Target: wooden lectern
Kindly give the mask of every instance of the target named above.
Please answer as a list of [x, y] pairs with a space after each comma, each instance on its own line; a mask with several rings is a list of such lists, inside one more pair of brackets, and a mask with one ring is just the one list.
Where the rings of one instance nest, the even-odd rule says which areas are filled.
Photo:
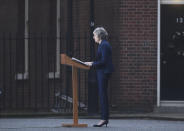
[[78, 83], [77, 72], [77, 68], [89, 70], [90, 68], [90, 67], [85, 65], [72, 60], [72, 59], [65, 54], [61, 54], [61, 64], [72, 66], [72, 80], [73, 96], [73, 124], [62, 124], [63, 127], [86, 127], [89, 125], [85, 124], [78, 124]]

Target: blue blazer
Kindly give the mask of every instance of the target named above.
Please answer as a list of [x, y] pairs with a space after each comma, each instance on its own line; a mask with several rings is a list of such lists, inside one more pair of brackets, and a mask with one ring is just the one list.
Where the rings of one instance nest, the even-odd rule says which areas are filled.
[[105, 40], [101, 40], [103, 41], [99, 44], [97, 53], [97, 57], [96, 61], [93, 62], [92, 67], [96, 68], [95, 69], [103, 71], [105, 73], [111, 73], [115, 70], [114, 69], [112, 62], [112, 48], [108, 41]]

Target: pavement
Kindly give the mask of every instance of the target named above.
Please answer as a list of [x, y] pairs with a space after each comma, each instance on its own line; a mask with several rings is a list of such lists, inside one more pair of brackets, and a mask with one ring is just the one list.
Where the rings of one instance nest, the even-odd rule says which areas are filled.
[[99, 114], [94, 115], [90, 115], [83, 113], [79, 113], [79, 124], [88, 124], [87, 128], [79, 128], [74, 127], [70, 128], [66, 127], [62, 127], [62, 124], [71, 124], [73, 123], [72, 114], [70, 113], [36, 113], [4, 113], [0, 112], [0, 131], [74, 131], [72, 130], [79, 131], [96, 131], [94, 130], [101, 131], [99, 130], [106, 131], [184, 131], [184, 113], [182, 112], [167, 112], [165, 111], [163, 112], [159, 111], [161, 112], [141, 113], [112, 113], [110, 114], [110, 118], [108, 126], [106, 127], [99, 128], [93, 127], [93, 124], [99, 123], [98, 122], [100, 118]]
[[86, 127], [62, 127], [62, 124], [72, 124], [74, 120], [70, 119], [64, 119], [61, 117], [53, 118], [55, 117], [49, 117], [45, 118], [1, 118], [0, 121], [0, 131], [184, 131], [184, 121], [174, 121], [160, 120], [140, 119], [110, 119], [107, 127], [103, 126], [104, 127], [93, 127], [93, 123], [94, 124], [98, 123], [99, 119], [79, 119], [79, 124], [88, 124], [88, 126]]

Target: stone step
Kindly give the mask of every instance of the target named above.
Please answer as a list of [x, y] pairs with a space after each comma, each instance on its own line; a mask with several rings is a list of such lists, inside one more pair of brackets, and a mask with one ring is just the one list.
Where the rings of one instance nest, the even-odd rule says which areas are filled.
[[157, 113], [172, 113], [176, 114], [179, 113], [183, 113], [184, 115], [184, 107], [175, 107], [165, 106], [163, 107], [158, 107], [154, 108], [154, 111], [152, 112]]

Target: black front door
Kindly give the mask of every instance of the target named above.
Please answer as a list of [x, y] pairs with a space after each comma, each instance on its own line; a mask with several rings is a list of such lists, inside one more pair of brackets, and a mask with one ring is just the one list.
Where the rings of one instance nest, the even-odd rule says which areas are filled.
[[184, 5], [162, 5], [161, 8], [161, 100], [184, 100]]

